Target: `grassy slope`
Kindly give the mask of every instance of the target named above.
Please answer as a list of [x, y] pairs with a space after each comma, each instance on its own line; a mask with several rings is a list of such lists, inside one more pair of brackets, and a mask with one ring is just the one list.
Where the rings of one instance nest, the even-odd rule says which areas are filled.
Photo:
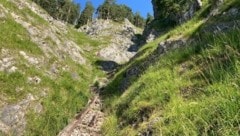
[[[45, 66], [40, 69], [34, 66], [28, 65], [26, 60], [19, 56], [19, 51], [21, 50], [35, 57], [40, 57], [44, 55], [40, 48], [35, 43], [31, 42], [28, 32], [19, 24], [14, 21], [10, 14], [6, 14], [6, 17], [0, 19], [0, 30], [1, 34], [0, 39], [0, 49], [8, 49], [11, 56], [15, 58], [15, 64], [18, 68], [20, 72], [8, 74], [4, 72], [0, 72], [0, 85], [1, 87], [0, 92], [2, 97], [6, 98], [4, 102], [11, 104], [21, 101], [29, 93], [38, 96], [44, 91], [47, 93], [47, 97], [39, 97], [38, 101], [43, 105], [43, 112], [39, 115], [31, 111], [28, 112], [27, 117], [28, 121], [27, 130], [25, 135], [56, 135], [68, 122], [78, 112], [85, 106], [91, 96], [89, 90], [89, 86], [97, 75], [102, 73], [97, 71], [95, 67], [79, 65], [70, 59], [68, 59], [61, 61], [54, 57], [45, 60]], [[50, 24], [27, 8], [19, 9], [13, 4], [4, 0], [0, 2], [4, 7], [21, 15], [22, 17], [33, 25], [39, 27], [48, 27]], [[76, 31], [69, 26], [68, 37], [77, 43], [82, 48], [87, 45], [93, 48], [102, 43], [92, 40], [83, 34]], [[76, 80], [72, 78], [72, 73], [60, 70], [57, 76], [53, 78], [47, 77], [46, 71], [50, 69], [51, 63], [58, 61], [58, 65], [58, 66], [62, 67], [67, 65], [70, 69], [71, 72], [75, 72], [79, 75], [80, 79]], [[27, 78], [31, 76], [37, 76], [41, 78], [41, 83], [37, 85], [27, 83]], [[83, 56], [88, 58], [89, 62], [94, 60], [97, 58], [91, 57], [91, 52], [86, 52]], [[17, 87], [24, 87], [22, 92], [17, 93], [15, 91]], [[27, 20], [29, 15], [33, 19]], [[45, 42], [51, 42], [50, 40]]]
[[[169, 31], [164, 35], [160, 37], [155, 41], [143, 47], [140, 52], [141, 54], [117, 73], [114, 80], [107, 89], [105, 100], [105, 110], [109, 115], [104, 123], [102, 131], [104, 135], [114, 136], [115, 135], [137, 135], [142, 132], [151, 131], [155, 135], [238, 135], [240, 122], [240, 91], [240, 82], [239, 78], [240, 74], [240, 61], [239, 57], [240, 51], [240, 29], [232, 30], [228, 32], [215, 35], [211, 33], [197, 33], [201, 26], [210, 24], [215, 21], [226, 21], [225, 19], [213, 18], [207, 22], [202, 21], [201, 17], [206, 11], [202, 10], [194, 19], [180, 26]], [[177, 37], [181, 34], [185, 37], [194, 37], [198, 39], [193, 43], [184, 48], [179, 49], [170, 52], [163, 56], [154, 64], [147, 69], [139, 78], [133, 76], [133, 82], [129, 88], [123, 92], [118, 91], [117, 85], [123, 77], [123, 73], [127, 68], [140, 63], [156, 48], [157, 43], [169, 37]], [[232, 6], [239, 6], [239, 1], [229, 0], [221, 8], [222, 12]], [[209, 9], [206, 0], [204, 9]]]

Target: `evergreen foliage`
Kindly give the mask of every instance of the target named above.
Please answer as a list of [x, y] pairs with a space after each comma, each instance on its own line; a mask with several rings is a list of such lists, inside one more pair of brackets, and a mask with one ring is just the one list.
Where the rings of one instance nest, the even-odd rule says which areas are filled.
[[79, 16], [80, 12], [80, 5], [74, 3], [70, 0], [32, 0], [39, 5], [49, 13], [53, 18], [65, 21], [71, 24], [74, 24]]
[[188, 4], [192, 2], [192, 0], [152, 0], [152, 3], [155, 3], [153, 4], [158, 6], [156, 6], [157, 8], [158, 14], [156, 18], [159, 19], [163, 19], [167, 21], [169, 24], [169, 22], [174, 23], [175, 20], [172, 20], [172, 17], [176, 16], [176, 14], [183, 12], [188, 8]]
[[146, 25], [147, 25], [153, 21], [154, 19], [154, 18], [149, 12], [147, 15], [146, 21]]
[[82, 12], [80, 17], [78, 21], [78, 25], [77, 23], [76, 28], [80, 28], [79, 27], [86, 24], [90, 21], [92, 21], [93, 11], [94, 13], [94, 8], [91, 2], [88, 1], [86, 4], [85, 8]]
[[[88, 1], [80, 16], [80, 5], [74, 3], [70, 0], [31, 0], [33, 1], [39, 5], [49, 13], [53, 18], [57, 19], [62, 20], [71, 24], [76, 24], [76, 28], [78, 28], [92, 21], [93, 15], [93, 14], [95, 10], [91, 2]], [[147, 21], [141, 16], [139, 12], [135, 13], [133, 13], [131, 8], [126, 5], [122, 4], [118, 4], [117, 5], [116, 0], [105, 0], [96, 10], [97, 17], [100, 19], [108, 20], [109, 19], [119, 22], [120, 22], [124, 21], [125, 17], [127, 19], [136, 26], [139, 27], [143, 27], [150, 22], [151, 22], [152, 18], [152, 17], [149, 13]]]
[[145, 21], [143, 17], [142, 18], [139, 12], [136, 12], [134, 15], [134, 20], [133, 24], [138, 27], [144, 27], [145, 25]]
[[99, 19], [110, 19], [118, 22], [122, 22], [125, 18], [127, 19], [136, 26], [139, 27], [144, 27], [145, 23], [145, 22], [144, 18], [139, 14], [141, 13], [133, 13], [131, 8], [123, 4], [116, 4], [116, 1], [114, 0], [105, 0], [102, 5], [100, 5], [97, 9], [96, 14], [97, 14]]

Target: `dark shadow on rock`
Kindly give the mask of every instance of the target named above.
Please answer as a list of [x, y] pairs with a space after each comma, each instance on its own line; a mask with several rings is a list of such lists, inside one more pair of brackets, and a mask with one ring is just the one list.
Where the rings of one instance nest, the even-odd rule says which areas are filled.
[[134, 44], [131, 45], [128, 49], [129, 52], [136, 52], [141, 48], [139, 47], [143, 47], [141, 46], [145, 44], [145, 41], [142, 35], [140, 34], [135, 34], [132, 38], [131, 40]]
[[115, 70], [119, 65], [118, 63], [117, 65], [117, 63], [113, 61], [101, 60], [97, 60], [95, 63], [96, 65], [100, 67], [103, 71], [107, 72], [111, 72]]

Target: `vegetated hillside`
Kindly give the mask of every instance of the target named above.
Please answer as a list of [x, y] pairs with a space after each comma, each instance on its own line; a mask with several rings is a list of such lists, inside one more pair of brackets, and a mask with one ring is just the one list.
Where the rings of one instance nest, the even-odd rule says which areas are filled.
[[86, 104], [91, 95], [89, 91], [89, 86], [96, 75], [92, 75], [94, 69], [91, 65], [90, 59], [93, 59], [92, 55], [84, 50], [86, 45], [94, 48], [101, 43], [90, 39], [83, 34], [76, 31], [72, 28], [61, 22], [55, 20], [44, 11], [31, 1], [25, 0], [2, 0], [0, 3], [0, 71], [0, 135], [55, 135], [67, 124], [69, 119], [73, 118], [75, 114], [81, 110]]
[[[98, 98], [95, 102], [101, 100], [90, 90], [97, 90], [92, 86], [94, 83], [102, 86], [107, 82], [104, 78], [107, 75], [101, 70], [111, 71], [119, 65], [124, 63], [136, 54], [138, 42], [139, 34], [142, 30], [134, 26], [127, 20], [120, 23], [108, 20], [98, 20], [87, 25], [85, 29], [80, 32], [71, 25], [54, 19], [44, 10], [30, 0], [2, 0], [0, 3], [0, 96], [0, 135], [43, 135], [50, 136], [57, 135], [61, 131], [63, 135], [65, 134], [63, 128], [67, 126], [76, 117], [77, 120], [79, 116], [87, 120], [79, 120], [84, 122], [89, 120], [89, 116], [95, 116], [101, 109], [101, 103], [98, 104], [91, 102], [93, 98]], [[85, 109], [93, 109], [95, 113], [88, 113], [84, 114]], [[79, 129], [78, 135], [82, 134], [85, 130]], [[92, 107], [88, 103], [92, 103], [96, 107]], [[88, 129], [94, 129], [95, 124]], [[96, 125], [100, 129], [101, 123]], [[99, 132], [98, 129], [94, 134]]]
[[102, 43], [99, 41], [92, 40], [82, 33], [78, 32], [73, 28], [62, 22], [56, 21], [34, 3], [29, 0], [1, 0], [0, 3], [0, 135], [56, 135], [68, 122], [75, 114], [83, 109], [91, 96], [89, 88], [94, 78], [99, 75], [101, 76], [101, 72], [97, 72], [95, 68], [90, 64], [96, 60], [94, 53]]
[[[155, 20], [143, 31], [148, 43], [138, 51], [141, 38], [137, 29], [130, 24], [127, 20], [122, 24], [111, 21], [98, 20], [82, 27], [82, 31], [87, 33], [92, 39], [80, 32], [76, 31], [73, 27], [52, 18], [43, 10], [29, 0], [1, 0], [0, 5], [0, 95], [0, 135], [57, 135], [70, 121], [78, 112], [82, 112], [85, 106], [89, 105], [84, 112], [76, 117], [77, 123], [71, 127], [71, 132], [62, 131], [59, 135], [83, 135], [98, 134], [102, 123], [97, 116], [98, 112], [103, 116], [100, 98], [102, 97], [106, 118], [102, 127], [102, 135], [192, 135], [239, 135], [240, 117], [239, 71], [240, 15], [240, 2], [236, 0], [209, 0], [197, 1], [197, 6], [189, 1], [153, 0], [157, 2], [170, 2], [176, 6], [169, 11], [166, 5], [162, 11], [167, 11], [166, 14], [155, 15]], [[119, 67], [110, 83], [105, 88], [108, 79], [101, 79], [105, 74], [95, 67], [100, 65], [104, 71], [111, 72], [111, 77], [115, 68]], [[99, 91], [101, 96], [91, 100], [90, 88]], [[98, 78], [104, 81], [98, 83]], [[187, 7], [178, 8], [183, 5]], [[128, 63], [123, 63], [131, 59]], [[90, 86], [95, 81], [94, 86]]]
[[237, 0], [213, 1], [203, 0], [201, 8], [193, 15], [191, 20], [183, 22], [179, 25], [162, 30], [160, 24], [161, 22], [157, 21], [152, 24], [153, 29], [159, 29], [158, 36], [155, 40], [143, 46], [135, 57], [118, 71], [103, 93], [104, 105], [104, 111], [108, 116], [103, 125], [102, 130], [103, 135], [125, 135], [132, 136], [139, 135], [143, 136], [160, 135], [225, 135], [240, 135], [240, 115], [240, 82], [239, 78], [240, 74], [239, 68], [240, 56], [240, 2]]

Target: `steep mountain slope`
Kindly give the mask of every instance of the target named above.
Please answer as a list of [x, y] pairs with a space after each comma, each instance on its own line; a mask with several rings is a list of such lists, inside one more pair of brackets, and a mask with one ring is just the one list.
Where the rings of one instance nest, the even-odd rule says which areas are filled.
[[132, 136], [139, 135], [143, 136], [162, 135], [239, 135], [240, 118], [239, 109], [240, 104], [239, 81], [239, 65], [240, 33], [239, 29], [240, 25], [239, 21], [240, 17], [240, 4], [238, 0], [228, 0], [215, 2], [204, 0], [201, 9], [195, 13], [191, 20], [173, 28], [164, 27], [164, 31], [160, 21], [153, 22], [152, 30], [157, 31], [157, 39], [143, 46], [133, 60], [121, 68], [114, 77], [102, 94], [104, 98], [105, 114], [108, 114], [102, 129], [102, 135], [126, 135]]
[[[95, 115], [101, 113], [101, 104], [96, 104], [94, 100], [101, 102], [96, 91], [106, 84], [105, 73], [101, 70], [109, 71], [113, 70], [117, 66], [129, 60], [137, 51], [127, 51], [132, 45], [137, 46], [134, 40], [138, 31], [141, 31], [128, 22], [118, 23], [111, 21], [100, 21], [88, 26], [88, 30], [94, 30], [91, 32], [99, 32], [94, 34], [86, 33], [93, 36], [88, 36], [65, 23], [54, 19], [50, 16], [42, 9], [30, 0], [1, 0], [0, 5], [0, 79], [0, 135], [57, 135], [65, 127], [73, 121], [75, 116], [78, 123], [74, 126], [78, 126], [85, 122], [89, 122], [89, 118], [93, 117], [98, 119]], [[79, 127], [72, 129], [76, 135], [82, 134], [94, 128], [95, 124], [84, 130], [80, 127], [80, 131], [75, 132]], [[102, 120], [97, 126], [96, 133], [99, 133]], [[107, 28], [103, 28], [102, 23], [107, 24]], [[110, 53], [110, 55], [101, 56], [106, 53]], [[117, 61], [125, 55], [124, 59]], [[97, 27], [102, 30], [94, 29]], [[116, 56], [117, 51], [120, 55]], [[104, 116], [101, 114], [101, 120]]]
[[[144, 32], [148, 43], [142, 46], [141, 31], [133, 26], [126, 20], [122, 24], [107, 20], [97, 20], [78, 30], [67, 24], [53, 19], [43, 10], [29, 0], [1, 0], [0, 5], [0, 116], [0, 135], [63, 135], [93, 135], [105, 135], [114, 136], [119, 135], [140, 136], [163, 135], [239, 135], [240, 117], [240, 92], [239, 70], [240, 38], [240, 0], [209, 0], [197, 1], [199, 9], [195, 10], [195, 2], [187, 3], [187, 7], [177, 14], [177, 18], [172, 16], [179, 24], [175, 26], [167, 26], [159, 20], [153, 21]], [[110, 79], [106, 79], [107, 75]]]
[[54, 135], [65, 126], [69, 119], [71, 118], [86, 105], [89, 97], [91, 96], [88, 90], [89, 86], [93, 79], [92, 70], [88, 56], [84, 51], [84, 44], [91, 46], [95, 46], [99, 43], [88, 38], [82, 34], [77, 32], [70, 27], [63, 23], [55, 20], [49, 16], [46, 12], [30, 1], [12, 0], [3, 0], [0, 3], [1, 18], [0, 16], [0, 30], [1, 34], [0, 39], [0, 84], [1, 88], [0, 99], [0, 129], [3, 134], [14, 135]]

